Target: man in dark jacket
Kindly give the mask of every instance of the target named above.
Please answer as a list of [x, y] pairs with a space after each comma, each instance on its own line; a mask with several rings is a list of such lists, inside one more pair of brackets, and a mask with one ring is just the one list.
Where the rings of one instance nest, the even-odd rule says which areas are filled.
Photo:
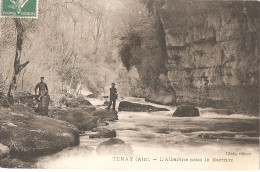
[[[37, 98], [38, 103], [38, 107], [36, 111], [40, 113], [40, 115], [44, 116], [48, 116], [48, 109], [50, 98], [50, 96], [48, 94], [48, 88], [46, 83], [44, 83], [44, 77], [41, 77], [41, 82], [36, 85], [35, 89], [35, 93], [38, 97]], [[38, 88], [39, 90], [38, 94], [37, 95]]]
[[[35, 88], [35, 95], [36, 95], [40, 96], [38, 98], [38, 99], [42, 99], [40, 98], [42, 97], [48, 93], [48, 88], [46, 83], [44, 83], [44, 77], [41, 77], [41, 82], [38, 83]], [[37, 94], [37, 90], [39, 89], [39, 93]]]
[[111, 109], [115, 110], [116, 100], [118, 96], [117, 91], [117, 89], [115, 87], [115, 83], [112, 83], [112, 87], [110, 89], [110, 100], [109, 105], [107, 109], [110, 110], [112, 104], [113, 102], [113, 108]]

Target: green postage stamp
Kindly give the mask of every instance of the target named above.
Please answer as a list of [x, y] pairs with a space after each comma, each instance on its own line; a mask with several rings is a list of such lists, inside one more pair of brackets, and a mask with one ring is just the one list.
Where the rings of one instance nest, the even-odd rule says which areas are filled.
[[38, 0], [1, 0], [1, 16], [4, 17], [9, 17], [26, 18], [38, 18]]

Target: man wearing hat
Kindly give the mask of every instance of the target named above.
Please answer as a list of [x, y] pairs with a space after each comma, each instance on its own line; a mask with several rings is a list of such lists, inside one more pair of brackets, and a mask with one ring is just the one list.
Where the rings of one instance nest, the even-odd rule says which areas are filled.
[[118, 96], [117, 91], [117, 89], [115, 87], [115, 83], [112, 83], [112, 87], [110, 89], [110, 100], [109, 105], [107, 109], [110, 110], [112, 104], [113, 102], [113, 108], [111, 109], [115, 110], [116, 100]]
[[[48, 109], [50, 98], [48, 94], [48, 88], [46, 83], [44, 83], [44, 77], [41, 77], [41, 82], [38, 83], [35, 88], [35, 95], [39, 95], [38, 96], [37, 99], [37, 101], [39, 101], [37, 110], [40, 114], [44, 116], [48, 116]], [[38, 88], [39, 90], [38, 94], [37, 93], [37, 92]]]
[[[35, 88], [35, 95], [36, 95], [40, 96], [39, 97], [39, 99], [43, 96], [47, 94], [48, 92], [48, 88], [46, 83], [44, 83], [44, 77], [41, 77], [41, 82], [38, 83]], [[37, 90], [39, 89], [39, 93], [37, 94]]]

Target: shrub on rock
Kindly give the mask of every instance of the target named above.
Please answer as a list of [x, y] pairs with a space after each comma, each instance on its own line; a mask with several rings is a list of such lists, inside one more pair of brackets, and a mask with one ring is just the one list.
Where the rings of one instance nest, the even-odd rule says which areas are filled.
[[193, 117], [200, 116], [199, 110], [194, 106], [186, 105], [181, 105], [183, 106], [178, 106], [176, 110], [173, 114], [173, 117]]

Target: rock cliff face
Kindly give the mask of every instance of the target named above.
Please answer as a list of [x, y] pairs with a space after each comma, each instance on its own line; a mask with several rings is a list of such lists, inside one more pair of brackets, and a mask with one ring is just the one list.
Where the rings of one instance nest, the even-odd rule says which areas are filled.
[[164, 28], [168, 58], [167, 65], [168, 70], [167, 77], [177, 92], [178, 101], [183, 102], [187, 102], [209, 106], [233, 108], [235, 112], [240, 112], [247, 111], [256, 112], [259, 106], [259, 102], [258, 97], [259, 93], [257, 87], [259, 79], [259, 33], [256, 32], [260, 29], [260, 17], [259, 13], [260, 9], [259, 2], [214, 2], [192, 1], [160, 1], [163, 3], [157, 5], [157, 9]]
[[[238, 113], [243, 112], [254, 113], [258, 113], [259, 102], [258, 97], [259, 93], [258, 89], [259, 77], [259, 57], [260, 43], [258, 30], [260, 29], [259, 2], [218, 2], [192, 1], [181, 0], [177, 1], [166, 0], [156, 1], [151, 0], [148, 4], [148, 8], [151, 14], [159, 18], [157, 23], [161, 23], [162, 27], [157, 24], [157, 30], [161, 31], [160, 36], [164, 36], [164, 40], [161, 45], [161, 51], [166, 50], [166, 56], [161, 52], [161, 56], [153, 56], [153, 57], [165, 62], [165, 69], [154, 78], [161, 84], [170, 86], [175, 89], [177, 98], [177, 103], [182, 103], [193, 104], [203, 106], [210, 106], [218, 108], [228, 108], [233, 110]], [[142, 66], [148, 66], [143, 61]], [[144, 46], [148, 42], [143, 42]]]

